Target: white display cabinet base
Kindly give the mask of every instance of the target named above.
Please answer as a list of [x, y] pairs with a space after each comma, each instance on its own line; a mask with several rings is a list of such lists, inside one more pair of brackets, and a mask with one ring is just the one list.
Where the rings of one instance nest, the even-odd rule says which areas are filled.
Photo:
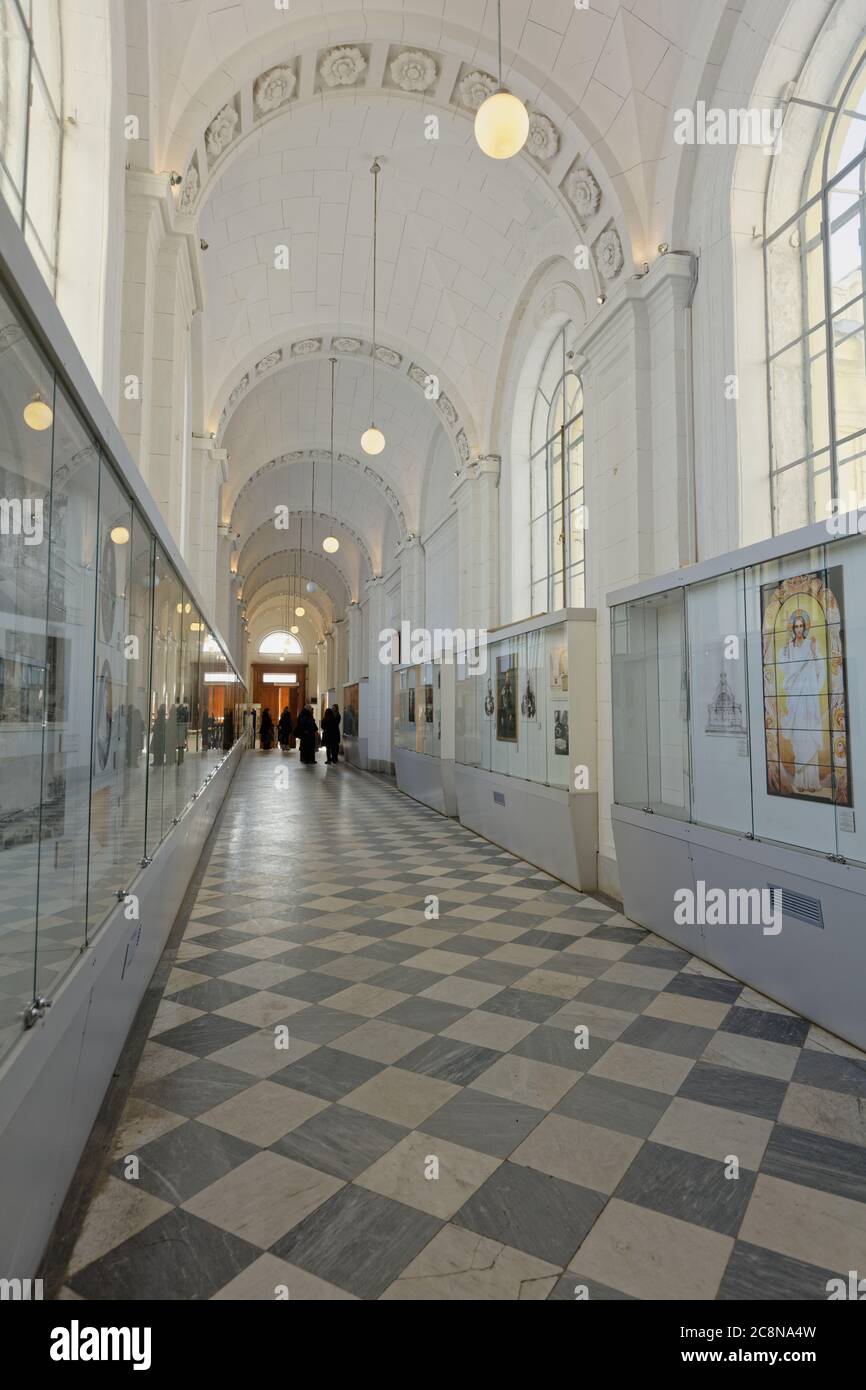
[[[611, 813], [626, 916], [849, 1042], [866, 1049], [866, 1010], [863, 981], [866, 976], [866, 869], [795, 850], [615, 805]], [[687, 888], [697, 895], [699, 882], [723, 890], [780, 888], [784, 893], [782, 929], [777, 935], [765, 934], [761, 925], [678, 925], [674, 920], [676, 890]]]
[[448, 817], [456, 817], [458, 812], [455, 779], [455, 765], [453, 760], [432, 757], [402, 748], [396, 748], [394, 752], [397, 783], [399, 790]]
[[524, 860], [551, 874], [580, 891], [589, 892], [595, 889], [597, 869], [597, 798], [592, 792], [575, 793], [456, 763], [455, 774], [458, 812], [461, 823]]
[[343, 755], [347, 762], [364, 770], [368, 770], [369, 765], [368, 750], [368, 740], [365, 738], [343, 737], [341, 741]]

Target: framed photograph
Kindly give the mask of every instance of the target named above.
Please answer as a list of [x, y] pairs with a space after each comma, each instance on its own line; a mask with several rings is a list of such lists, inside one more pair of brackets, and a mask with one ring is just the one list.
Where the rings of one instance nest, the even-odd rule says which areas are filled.
[[803, 574], [761, 589], [763, 692], [768, 795], [854, 807], [849, 740], [842, 567]]
[[433, 724], [433, 684], [424, 686], [425, 694], [425, 722]]
[[515, 652], [497, 658], [496, 683], [496, 736], [498, 741], [518, 742], [518, 683], [519, 673], [518, 658]]
[[540, 717], [536, 693], [537, 681], [536, 671], [526, 671], [520, 703], [520, 711], [524, 721], [533, 724], [540, 724]]
[[554, 713], [554, 751], [556, 755], [569, 755], [569, 712], [567, 708], [555, 708]]
[[408, 692], [408, 722], [412, 724], [416, 724], [416, 693], [414, 685]]
[[563, 642], [551, 648], [549, 656], [550, 666], [550, 689], [564, 693], [568, 693], [568, 663], [567, 648]]

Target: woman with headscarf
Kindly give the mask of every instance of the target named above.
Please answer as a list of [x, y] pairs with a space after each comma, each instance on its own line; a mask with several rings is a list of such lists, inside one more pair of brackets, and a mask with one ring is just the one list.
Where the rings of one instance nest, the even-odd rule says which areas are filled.
[[281, 714], [278, 725], [278, 739], [280, 747], [284, 752], [288, 752], [290, 748], [293, 728], [291, 714], [287, 705]]
[[322, 740], [327, 752], [327, 764], [336, 763], [338, 759], [339, 741], [339, 727], [338, 718], [335, 714], [333, 709], [329, 707], [323, 714], [321, 724]]
[[274, 728], [272, 718], [268, 709], [264, 709], [262, 713], [260, 727], [260, 749], [264, 751], [270, 751], [273, 746], [274, 740]]
[[300, 761], [307, 764], [315, 764], [316, 756], [317, 726], [310, 707], [305, 707], [299, 717], [295, 729], [300, 745]]

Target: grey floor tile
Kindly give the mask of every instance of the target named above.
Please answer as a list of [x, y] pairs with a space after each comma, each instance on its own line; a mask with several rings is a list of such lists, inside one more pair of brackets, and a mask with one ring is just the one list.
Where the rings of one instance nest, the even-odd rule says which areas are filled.
[[398, 1060], [396, 1064], [399, 1068], [431, 1077], [454, 1084], [466, 1086], [489, 1068], [502, 1054], [494, 1050], [448, 1038], [437, 1036], [422, 1043], [411, 1052]]
[[802, 1084], [854, 1095], [866, 1101], [866, 1062], [805, 1048], [800, 1056], [792, 1080]]
[[714, 1035], [714, 1030], [646, 1016], [641, 1016], [627, 1028], [620, 1038], [620, 1042], [671, 1053], [683, 1057], [699, 1058]]
[[408, 994], [416, 994], [437, 983], [441, 976], [433, 972], [413, 968], [409, 965], [397, 965], [390, 968], [386, 968], [383, 973], [376, 976], [375, 981], [377, 986]]
[[234, 1068], [204, 1059], [200, 1059], [179, 1068], [144, 1086], [137, 1091], [138, 1098], [191, 1119], [230, 1098], [254, 1083], [254, 1078]]
[[602, 1195], [506, 1160], [467, 1201], [453, 1219], [456, 1224], [563, 1267], [569, 1262], [602, 1209], [606, 1200]]
[[685, 1079], [679, 1091], [681, 1097], [773, 1120], [777, 1118], [787, 1088], [785, 1082], [732, 1069], [720, 1067], [698, 1061]]
[[[469, 1009], [435, 999], [418, 997], [406, 999], [380, 1016], [382, 1020], [396, 1023], [430, 1033], [439, 1033], [467, 1014]], [[490, 1008], [489, 1001], [484, 1007]]]
[[[137, 1182], [146, 1192], [177, 1206], [260, 1152], [256, 1146], [208, 1126], [189, 1121], [143, 1146], [137, 1153], [141, 1166]], [[120, 1159], [111, 1170], [119, 1177], [124, 1177], [125, 1159]]]
[[79, 1272], [68, 1281], [73, 1290], [84, 1298], [117, 1301], [182, 1300], [205, 1300], [259, 1257], [261, 1252], [257, 1247], [178, 1208], [168, 1213]]
[[235, 1003], [255, 993], [255, 989], [227, 980], [218, 978], [206, 981], [182, 990], [173, 997], [175, 1001], [190, 1007], [212, 1012], [226, 1005]]
[[862, 1202], [866, 1201], [866, 1148], [802, 1129], [777, 1124], [773, 1130], [761, 1164], [761, 1171], [782, 1179]]
[[425, 1213], [356, 1186], [347, 1186], [272, 1247], [272, 1254], [364, 1299], [376, 1299], [435, 1235], [443, 1223]]
[[506, 1158], [521, 1143], [544, 1117], [544, 1112], [538, 1108], [524, 1105], [480, 1091], [467, 1089], [459, 1092], [419, 1125], [423, 1132], [496, 1157]]
[[[290, 1032], [305, 1041], [326, 1044], [348, 1032], [366, 1020], [361, 1016], [330, 1008], [323, 1004], [313, 1005], [290, 1018], [288, 1025]], [[335, 981], [340, 988], [345, 988], [345, 982]]]
[[612, 1044], [606, 1040], [589, 1037], [586, 1047], [575, 1047], [575, 1034], [563, 1028], [547, 1027], [541, 1025], [510, 1050], [517, 1055], [571, 1069], [577, 1072], [587, 1072]]
[[789, 1015], [736, 1006], [730, 1010], [721, 1026], [722, 1031], [734, 1033], [792, 1046], [802, 1047], [808, 1035], [810, 1025], [803, 1019]]
[[579, 1292], [579, 1298], [590, 1302], [599, 1301], [635, 1301], [632, 1296], [606, 1286], [596, 1281], [580, 1277], [570, 1273], [564, 1273], [549, 1295], [547, 1301], [576, 1301]]
[[333, 1101], [339, 1100], [381, 1070], [383, 1064], [323, 1046], [270, 1076], [270, 1080], [288, 1086], [292, 1089]]
[[671, 1103], [669, 1095], [642, 1087], [637, 1087], [595, 1076], [583, 1075], [557, 1105], [554, 1110], [571, 1118], [640, 1138], [647, 1138]]
[[[458, 978], [466, 978], [503, 986], [507, 986], [525, 975], [531, 967], [527, 965], [514, 965], [509, 962], [483, 959], [460, 968], [456, 973]], [[449, 948], [451, 943], [446, 943]]]
[[712, 1001], [733, 1004], [743, 989], [743, 985], [736, 981], [705, 976], [692, 973], [680, 973], [664, 987], [666, 992], [683, 994]]
[[337, 1104], [313, 1117], [272, 1145], [274, 1151], [288, 1158], [350, 1182], [403, 1139], [409, 1131], [403, 1127], [367, 1114]]
[[212, 1014], [205, 1014], [158, 1035], [158, 1040], [162, 1045], [203, 1057], [257, 1030], [253, 1027], [231, 1019]]
[[531, 991], [507, 987], [491, 997], [484, 1005], [485, 1011], [511, 1017], [536, 1022], [543, 1022], [560, 1010], [563, 1001], [559, 998]]
[[[271, 992], [284, 995], [288, 998], [300, 1000], [313, 1004], [323, 1002], [346, 987], [346, 982], [336, 977], [312, 972], [308, 972], [271, 987]], [[332, 961], [335, 953], [330, 953]]]
[[736, 1241], [717, 1295], [719, 1300], [806, 1301], [826, 1301], [828, 1296], [828, 1281], [840, 1275], [804, 1262], [742, 1241]]
[[736, 1235], [753, 1189], [756, 1175], [742, 1168], [737, 1179], [725, 1177], [725, 1164], [647, 1140], [613, 1194], [617, 1198], [729, 1236]]
[[581, 1001], [620, 1011], [630, 1012], [638, 1016], [656, 996], [656, 991], [594, 978], [592, 983], [580, 991], [579, 997]]

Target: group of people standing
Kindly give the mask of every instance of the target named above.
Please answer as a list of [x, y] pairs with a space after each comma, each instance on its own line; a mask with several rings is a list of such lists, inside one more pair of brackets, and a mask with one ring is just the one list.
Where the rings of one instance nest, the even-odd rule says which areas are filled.
[[[276, 727], [276, 740], [283, 751], [288, 753], [297, 739], [300, 752], [300, 761], [304, 763], [315, 763], [319, 741], [326, 749], [328, 765], [337, 763], [339, 754], [341, 716], [337, 704], [325, 709], [322, 717], [320, 730], [310, 706], [305, 706], [294, 723], [288, 706], [284, 708]], [[261, 751], [271, 751], [275, 742], [275, 729], [269, 709], [264, 709], [261, 716], [259, 739]]]

